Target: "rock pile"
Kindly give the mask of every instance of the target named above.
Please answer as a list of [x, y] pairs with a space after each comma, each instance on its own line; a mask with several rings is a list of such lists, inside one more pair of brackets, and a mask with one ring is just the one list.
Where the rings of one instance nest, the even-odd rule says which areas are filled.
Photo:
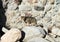
[[[5, 27], [1, 30], [6, 33], [1, 37], [1, 42], [23, 42], [21, 41], [26, 42], [41, 42], [39, 41], [44, 42], [60, 42], [59, 38], [60, 40], [60, 7], [59, 9], [60, 5], [60, 0], [2, 0], [3, 2], [3, 6], [6, 12], [5, 11], [6, 18], [7, 16], [6, 27]], [[7, 26], [8, 29], [6, 29]], [[22, 31], [24, 32], [21, 32]]]

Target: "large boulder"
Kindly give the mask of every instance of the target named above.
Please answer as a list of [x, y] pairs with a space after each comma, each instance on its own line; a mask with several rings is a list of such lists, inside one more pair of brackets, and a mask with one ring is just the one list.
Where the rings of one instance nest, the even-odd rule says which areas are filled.
[[15, 42], [21, 38], [21, 31], [15, 28], [14, 28], [10, 30], [4, 34], [1, 38], [1, 42]]

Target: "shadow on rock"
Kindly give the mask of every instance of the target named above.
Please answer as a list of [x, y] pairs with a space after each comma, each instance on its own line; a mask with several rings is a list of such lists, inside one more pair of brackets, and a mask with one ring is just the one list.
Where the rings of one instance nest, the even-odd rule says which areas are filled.
[[2, 31], [2, 27], [4, 27], [6, 22], [5, 9], [4, 11], [2, 0], [0, 0], [0, 37], [5, 33], [3, 32]]
[[23, 42], [23, 40], [25, 37], [25, 33], [26, 32], [22, 31], [21, 32], [22, 38], [21, 36], [20, 42]]

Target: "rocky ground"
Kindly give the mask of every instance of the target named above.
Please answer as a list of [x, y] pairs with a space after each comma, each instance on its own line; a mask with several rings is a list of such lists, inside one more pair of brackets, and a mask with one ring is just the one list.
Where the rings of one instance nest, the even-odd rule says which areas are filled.
[[60, 0], [2, 0], [3, 4], [3, 8], [5, 9], [6, 23], [4, 27], [3, 26], [2, 30], [5, 34], [1, 37], [1, 42], [60, 42]]

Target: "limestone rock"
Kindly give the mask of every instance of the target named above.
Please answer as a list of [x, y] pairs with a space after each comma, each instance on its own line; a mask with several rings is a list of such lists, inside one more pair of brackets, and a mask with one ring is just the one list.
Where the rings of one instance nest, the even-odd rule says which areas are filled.
[[46, 5], [47, 1], [48, 0], [40, 0], [40, 2], [42, 5]]
[[50, 42], [57, 42], [53, 39], [55, 38], [50, 37], [52, 36], [46, 35], [45, 39], [49, 41]]
[[56, 27], [53, 27], [52, 29], [52, 33], [56, 35], [60, 36], [60, 29]]
[[45, 33], [43, 29], [39, 27], [32, 26], [28, 26], [26, 27], [25, 27], [22, 29], [25, 33], [26, 34], [24, 40], [30, 38], [32, 38], [39, 35], [40, 37], [44, 37]]
[[30, 39], [26, 41], [23, 42], [50, 42], [42, 38], [38, 37], [35, 38]]
[[12, 3], [7, 5], [8, 9], [11, 10], [15, 10], [18, 6], [16, 3], [12, 2]]
[[52, 6], [51, 4], [46, 4], [44, 11], [46, 12], [50, 10], [51, 10]]
[[9, 31], [9, 30], [4, 27], [3, 26], [2, 31], [5, 33]]
[[15, 42], [21, 38], [21, 31], [17, 29], [14, 28], [12, 29], [7, 32], [6, 31], [6, 35], [5, 33], [1, 38], [1, 42]]
[[50, 4], [54, 4], [55, 0], [48, 0]]
[[[7, 10], [6, 15], [7, 19], [6, 26], [9, 28], [20, 28], [20, 30], [23, 26], [23, 24], [21, 20], [21, 15], [19, 11], [15, 11]], [[17, 24], [17, 25], [16, 26], [16, 24]]]
[[20, 5], [19, 7], [19, 11], [31, 11], [32, 10], [31, 6], [25, 5]]

